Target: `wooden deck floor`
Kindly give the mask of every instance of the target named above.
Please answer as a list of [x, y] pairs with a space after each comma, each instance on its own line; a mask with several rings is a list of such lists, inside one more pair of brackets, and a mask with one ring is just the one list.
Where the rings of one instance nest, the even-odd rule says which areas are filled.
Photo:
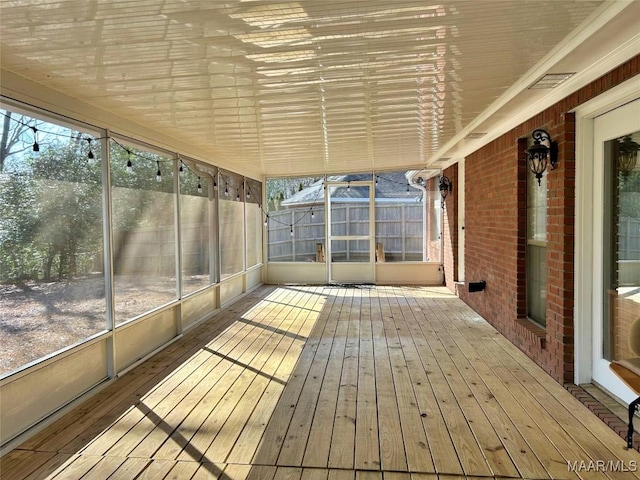
[[625, 442], [462, 302], [440, 287], [380, 287], [362, 288], [265, 286], [250, 294], [134, 370], [0, 460], [1, 479], [135, 479], [188, 479], [217, 478], [227, 480], [453, 480], [457, 478], [559, 478], [616, 479], [639, 478], [640, 453], [623, 449]]

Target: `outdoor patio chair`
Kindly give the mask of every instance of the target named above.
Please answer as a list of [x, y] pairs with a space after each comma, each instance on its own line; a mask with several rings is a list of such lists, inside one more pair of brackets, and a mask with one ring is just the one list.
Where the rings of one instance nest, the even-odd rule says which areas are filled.
[[631, 351], [636, 357], [613, 361], [610, 365], [610, 368], [638, 397], [628, 405], [628, 415], [629, 421], [627, 435], [627, 448], [633, 448], [633, 432], [634, 434], [633, 420], [635, 412], [640, 404], [640, 316], [632, 323], [629, 334], [629, 346]]

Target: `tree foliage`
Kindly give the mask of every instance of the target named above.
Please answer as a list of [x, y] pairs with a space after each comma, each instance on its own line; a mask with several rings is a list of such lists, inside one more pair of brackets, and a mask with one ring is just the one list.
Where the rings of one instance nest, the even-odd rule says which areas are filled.
[[[33, 151], [29, 122], [36, 121], [22, 116], [18, 122], [14, 114], [4, 116], [2, 140], [4, 171], [0, 172], [0, 282], [59, 280], [102, 270], [103, 257], [103, 205], [102, 164], [97, 141], [92, 145], [93, 160], [88, 159], [89, 143], [86, 135], [49, 124], [42, 128], [50, 133], [39, 140], [40, 148], [38, 152]], [[112, 141], [110, 147], [111, 192], [113, 228], [117, 231], [161, 225], [174, 225], [175, 214], [173, 206], [174, 190], [173, 172], [175, 163], [172, 159], [126, 147]], [[186, 169], [180, 179], [181, 187], [186, 195], [206, 196], [208, 184]], [[126, 169], [129, 159], [133, 167], [133, 174]], [[156, 179], [159, 168], [161, 172], [160, 182]]]
[[0, 180], [0, 197], [2, 201], [0, 212], [0, 281], [60, 279], [78, 274], [80, 268], [84, 271], [92, 268], [102, 249], [102, 220], [100, 166], [90, 166], [79, 142], [70, 139], [65, 143], [56, 143], [22, 156], [21, 164], [16, 173], [5, 173]]

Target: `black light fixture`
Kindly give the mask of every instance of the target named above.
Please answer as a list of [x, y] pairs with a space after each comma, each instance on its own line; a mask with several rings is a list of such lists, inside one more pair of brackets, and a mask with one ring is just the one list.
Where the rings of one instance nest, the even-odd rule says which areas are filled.
[[440, 177], [439, 184], [439, 191], [440, 191], [443, 203], [443, 208], [444, 206], [444, 202], [446, 201], [446, 197], [452, 192], [452, 182], [447, 176], [443, 175]]
[[636, 142], [632, 140], [630, 136], [626, 136], [626, 137], [618, 139], [618, 167], [621, 172], [626, 175], [633, 171], [637, 163], [638, 152], [640, 149], [640, 145]]
[[32, 131], [33, 131], [34, 141], [32, 148], [33, 151], [35, 152], [39, 152], [40, 148], [39, 149], [38, 139], [38, 135], [37, 137], [38, 130], [36, 127], [32, 126], [31, 127], [30, 127]]
[[548, 166], [550, 165], [551, 170], [555, 169], [557, 164], [557, 146], [552, 141], [548, 132], [542, 129], [537, 129], [532, 134], [532, 138], [534, 142], [532, 146], [526, 150], [527, 154], [527, 159], [530, 169], [535, 175], [540, 186], [542, 177]]

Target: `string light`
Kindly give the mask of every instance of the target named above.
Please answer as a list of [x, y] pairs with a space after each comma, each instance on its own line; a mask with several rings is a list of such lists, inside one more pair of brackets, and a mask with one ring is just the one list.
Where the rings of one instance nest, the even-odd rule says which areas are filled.
[[[144, 160], [153, 160], [136, 153], [130, 149], [120, 144], [116, 139], [107, 136], [105, 137], [85, 138], [88, 145], [88, 150], [87, 155], [88, 163], [92, 165], [96, 163], [96, 158], [93, 151], [92, 140], [103, 140], [108, 139], [117, 145], [126, 152], [127, 159], [126, 168], [127, 173], [133, 173], [133, 168], [132, 159], [134, 156], [142, 158]], [[33, 151], [38, 152], [40, 148], [38, 141], [38, 132], [42, 132], [60, 137], [76, 139], [77, 135], [66, 135], [57, 131], [51, 131], [39, 130], [35, 126], [31, 126], [22, 121], [9, 117], [13, 121], [22, 125], [32, 130], [34, 138]], [[158, 167], [156, 177], [157, 182], [161, 182], [161, 177], [160, 160], [155, 160]], [[265, 226], [267, 226], [270, 219], [262, 204], [258, 203], [259, 207], [265, 214]], [[182, 176], [185, 172], [185, 166], [180, 159], [179, 174]], [[198, 185], [197, 189], [198, 193], [202, 193], [201, 177], [198, 177]], [[218, 190], [217, 173], [214, 178], [213, 185], [214, 190]], [[225, 182], [225, 196], [229, 196], [229, 191], [228, 182]], [[323, 191], [327, 190], [326, 179], [322, 179]], [[246, 194], [247, 198], [251, 198], [251, 192], [248, 184]], [[290, 224], [290, 235], [294, 237], [293, 224]], [[315, 212], [310, 209], [311, 218], [315, 220]], [[378, 175], [376, 175], [376, 185], [378, 185]], [[350, 190], [350, 180], [346, 190]], [[7, 117], [7, 114], [0, 112], [3, 116]], [[238, 193], [236, 200], [240, 200]], [[384, 179], [387, 181], [397, 183], [390, 180]], [[302, 221], [303, 216], [297, 221]], [[278, 220], [273, 220], [279, 223]], [[317, 199], [320, 195], [318, 194]]]
[[224, 194], [225, 196], [229, 196], [229, 192], [228, 185], [225, 181], [225, 187]]
[[34, 152], [39, 152], [39, 145], [37, 139], [37, 133], [38, 131], [36, 127], [35, 126], [31, 126], [31, 128], [33, 132], [34, 138], [34, 142], [32, 148]]
[[94, 155], [92, 151], [92, 147], [91, 144], [92, 140], [91, 138], [87, 138], [86, 140], [88, 144], [88, 152], [87, 156], [89, 165], [93, 165], [96, 163]]
[[266, 214], [264, 222], [264, 226], [267, 227], [268, 227], [269, 216], [270, 215]]
[[131, 158], [131, 151], [128, 149], [126, 149], [127, 155], [127, 160], [126, 169], [127, 173], [133, 173], [133, 170]]
[[236, 201], [240, 201], [241, 198], [240, 197], [239, 191], [236, 196]]
[[351, 189], [350, 182], [349, 180], [347, 187], [347, 191], [350, 191]]
[[375, 177], [375, 185], [378, 186], [379, 184], [379, 177], [377, 174]]

